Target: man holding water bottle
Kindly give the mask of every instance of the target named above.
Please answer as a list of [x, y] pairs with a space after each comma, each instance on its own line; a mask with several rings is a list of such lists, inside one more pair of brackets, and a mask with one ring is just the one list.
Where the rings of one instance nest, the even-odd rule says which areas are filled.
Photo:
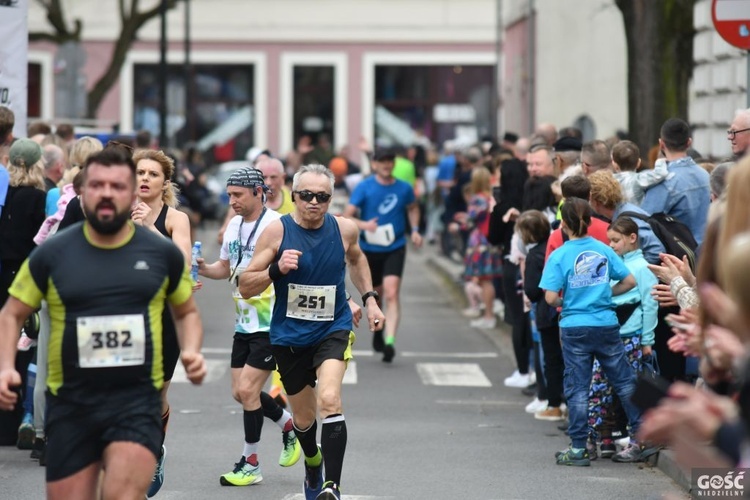
[[283, 449], [278, 464], [285, 467], [294, 465], [300, 459], [301, 451], [292, 427], [291, 415], [278, 405], [274, 399], [262, 390], [271, 372], [276, 366], [271, 349], [269, 334], [271, 323], [271, 312], [274, 302], [274, 288], [269, 286], [244, 300], [238, 290], [238, 279], [251, 260], [257, 240], [265, 228], [280, 217], [278, 213], [265, 207], [265, 198], [268, 188], [264, 183], [263, 173], [251, 166], [234, 172], [227, 181], [227, 191], [231, 207], [237, 215], [230, 220], [224, 233], [219, 260], [209, 265], [193, 250], [198, 275], [213, 279], [227, 279], [235, 304], [235, 330], [231, 358], [232, 395], [243, 406], [244, 434], [245, 438], [241, 457], [232, 470], [220, 476], [220, 484], [227, 486], [246, 486], [258, 483], [262, 480], [261, 468], [258, 459], [258, 448], [264, 416], [276, 422], [282, 430]]

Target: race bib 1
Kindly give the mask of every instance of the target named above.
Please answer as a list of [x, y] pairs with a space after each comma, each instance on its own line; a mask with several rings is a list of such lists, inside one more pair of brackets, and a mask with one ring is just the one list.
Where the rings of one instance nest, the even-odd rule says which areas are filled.
[[288, 284], [287, 317], [312, 321], [332, 321], [334, 318], [336, 294], [336, 285], [324, 286], [314, 286], [310, 285]]
[[392, 224], [388, 223], [377, 227], [376, 231], [365, 231], [364, 233], [365, 241], [371, 245], [384, 246], [390, 246], [395, 240], [395, 232]]
[[77, 319], [77, 336], [79, 359], [79, 367], [84, 368], [94, 368], [135, 366], [145, 364], [145, 343], [146, 339], [144, 317], [139, 314], [125, 315], [97, 316], [81, 317]]

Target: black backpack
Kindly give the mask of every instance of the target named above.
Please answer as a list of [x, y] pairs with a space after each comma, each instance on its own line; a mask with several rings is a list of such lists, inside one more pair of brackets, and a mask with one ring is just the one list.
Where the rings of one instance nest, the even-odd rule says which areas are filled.
[[648, 223], [654, 233], [664, 246], [667, 254], [673, 255], [681, 259], [686, 255], [691, 268], [695, 273], [697, 259], [696, 252], [698, 245], [690, 229], [684, 224], [673, 217], [663, 213], [656, 213], [650, 216], [635, 212], [629, 211], [618, 215], [642, 220]]

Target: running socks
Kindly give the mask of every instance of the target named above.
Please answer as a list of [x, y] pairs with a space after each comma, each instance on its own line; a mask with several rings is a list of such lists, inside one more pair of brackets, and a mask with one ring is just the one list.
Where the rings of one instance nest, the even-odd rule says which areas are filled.
[[259, 408], [251, 411], [244, 410], [243, 415], [245, 438], [245, 443], [253, 443], [257, 444], [260, 440], [264, 416], [263, 409]]
[[261, 392], [260, 398], [264, 416], [272, 420], [281, 428], [283, 432], [288, 432], [292, 430], [292, 418], [290, 413], [277, 404], [273, 397], [271, 397], [267, 392]]
[[304, 430], [299, 429], [296, 425], [293, 426], [294, 430], [304, 454], [306, 464], [312, 467], [316, 467], [319, 466], [322, 460], [322, 455], [320, 454], [316, 440], [317, 426], [317, 421], [313, 421], [310, 427]]
[[322, 420], [321, 444], [322, 449], [325, 450], [324, 458], [325, 464], [325, 477], [326, 481], [332, 481], [338, 485], [340, 484], [341, 474], [347, 441], [347, 428], [344, 416], [340, 414], [333, 414]]
[[261, 406], [263, 410], [263, 414], [268, 418], [275, 422], [282, 418], [285, 410], [279, 406], [273, 398], [267, 393], [261, 390], [260, 397]]
[[393, 336], [389, 336], [384, 339], [385, 345], [391, 345], [391, 346], [395, 344], [395, 337]]

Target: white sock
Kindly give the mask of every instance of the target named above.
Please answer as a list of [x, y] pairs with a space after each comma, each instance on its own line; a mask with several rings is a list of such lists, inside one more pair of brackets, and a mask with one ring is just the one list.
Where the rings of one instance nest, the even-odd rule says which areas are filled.
[[282, 416], [279, 420], [275, 422], [282, 430], [283, 431], [288, 421], [292, 419], [292, 418], [291, 414], [287, 411], [285, 410], [281, 410], [283, 411], [283, 415]]
[[244, 445], [243, 451], [243, 455], [246, 459], [253, 455], [253, 454], [257, 455], [258, 443], [247, 443], [247, 441]]

